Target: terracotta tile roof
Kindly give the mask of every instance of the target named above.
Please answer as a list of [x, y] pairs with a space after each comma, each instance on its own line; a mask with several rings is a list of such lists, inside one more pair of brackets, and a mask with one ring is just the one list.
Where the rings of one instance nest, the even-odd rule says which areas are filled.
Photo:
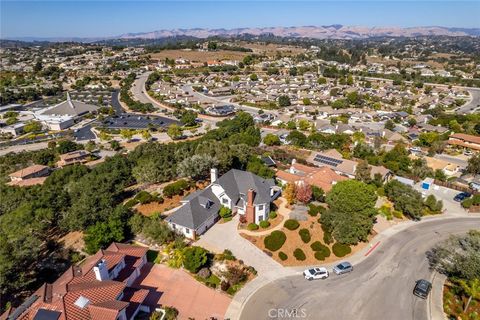
[[480, 144], [480, 136], [477, 136], [460, 133], [455, 133], [450, 136], [450, 138], [462, 140], [469, 143]]
[[49, 167], [42, 165], [33, 165], [28, 167], [27, 167], [17, 171], [10, 174], [8, 175], [11, 177], [19, 178], [23, 178], [29, 175], [31, 175], [40, 172], [45, 169], [49, 168]]
[[40, 185], [44, 183], [47, 178], [48, 177], [37, 177], [35, 178], [31, 178], [23, 180], [11, 181], [7, 183], [7, 185], [12, 186], [26, 187], [27, 186]]
[[89, 312], [92, 319], [105, 320], [115, 320], [120, 312], [122, 310], [128, 307], [129, 303], [124, 301], [113, 300], [111, 301], [106, 301], [95, 304], [88, 305]]
[[319, 168], [296, 164], [292, 165], [296, 172], [294, 173], [278, 170], [276, 176], [280, 179], [289, 182], [293, 182], [302, 181], [311, 185], [314, 185], [322, 189], [327, 192], [331, 190], [332, 186], [337, 182], [347, 180], [348, 178], [344, 176], [338, 174], [331, 169], [327, 167], [319, 167]]
[[[127, 284], [123, 281], [130, 277], [141, 264], [148, 249], [121, 244], [112, 244], [108, 250], [101, 250], [89, 258], [79, 267], [75, 266], [70, 268], [52, 284], [44, 284], [34, 294], [37, 298], [18, 319], [25, 319], [32, 320], [40, 309], [54, 310], [62, 313], [59, 319], [64, 320], [90, 319], [95, 320], [115, 320], [121, 310], [126, 309], [133, 315], [148, 294], [149, 290], [127, 288]], [[110, 270], [123, 261], [125, 261], [125, 266], [114, 280], [97, 281], [93, 268], [101, 259], [106, 261], [107, 266]], [[87, 301], [83, 309], [75, 303], [81, 297]]]

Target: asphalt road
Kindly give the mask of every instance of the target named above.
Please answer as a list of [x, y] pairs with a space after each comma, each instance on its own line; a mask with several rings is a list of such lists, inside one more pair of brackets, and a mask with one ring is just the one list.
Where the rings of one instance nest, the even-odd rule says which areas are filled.
[[468, 89], [468, 90], [472, 97], [472, 99], [468, 102], [462, 106], [456, 109], [455, 112], [461, 114], [473, 113], [475, 110], [480, 108], [480, 89]]
[[327, 280], [306, 281], [301, 275], [282, 278], [266, 285], [253, 294], [246, 303], [240, 316], [242, 320], [259, 319], [268, 319], [363, 320], [419, 320], [428, 319], [428, 301], [413, 296], [412, 292], [416, 279], [432, 279], [432, 273], [429, 269], [426, 253], [431, 247], [451, 234], [462, 233], [472, 229], [480, 229], [480, 218], [462, 218], [435, 220], [418, 224], [398, 233], [384, 241], [364, 260], [354, 267], [353, 273], [338, 276], [330, 272], [330, 276]]

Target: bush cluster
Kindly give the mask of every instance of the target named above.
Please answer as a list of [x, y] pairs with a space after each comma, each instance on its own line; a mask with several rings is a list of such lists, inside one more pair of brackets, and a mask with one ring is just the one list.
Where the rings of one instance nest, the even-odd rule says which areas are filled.
[[251, 231], [258, 230], [259, 228], [259, 226], [258, 225], [254, 223], [250, 223], [249, 225], [248, 223], [247, 229]]
[[299, 234], [303, 242], [306, 243], [310, 242], [311, 238], [311, 237], [310, 233], [308, 229], [307, 229], [304, 228], [299, 230]]
[[289, 219], [285, 221], [284, 226], [286, 228], [289, 230], [296, 230], [299, 226], [299, 224], [297, 220], [291, 219]]
[[304, 261], [306, 258], [306, 256], [302, 249], [298, 248], [294, 250], [294, 254], [293, 252], [295, 258], [300, 261]]
[[284, 232], [276, 230], [277, 231], [274, 231], [268, 236], [264, 239], [264, 244], [267, 249], [272, 251], [276, 251], [280, 249], [282, 247], [286, 240], [286, 236]]
[[311, 246], [312, 250], [315, 251], [315, 258], [318, 260], [323, 260], [327, 257], [329, 257], [331, 253], [329, 248], [318, 241], [317, 241], [311, 244]]
[[268, 220], [264, 220], [259, 223], [259, 224], [261, 228], [268, 228], [270, 226], [270, 222], [266, 221]]
[[480, 194], [477, 194], [472, 197], [466, 199], [462, 201], [461, 205], [465, 208], [467, 209], [474, 205], [480, 205]]
[[348, 245], [339, 243], [335, 243], [332, 247], [332, 250], [335, 256], [339, 257], [343, 257], [350, 253], [351, 253], [351, 249]]
[[163, 195], [166, 197], [172, 197], [176, 195], [181, 195], [183, 194], [185, 190], [189, 189], [191, 186], [191, 182], [190, 184], [187, 180], [181, 179], [164, 187], [163, 191]]

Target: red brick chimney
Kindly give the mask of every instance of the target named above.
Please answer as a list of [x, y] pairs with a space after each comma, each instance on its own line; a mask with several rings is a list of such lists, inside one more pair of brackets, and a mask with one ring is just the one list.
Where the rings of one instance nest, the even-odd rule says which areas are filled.
[[255, 221], [255, 207], [253, 204], [255, 195], [255, 191], [253, 189], [249, 189], [247, 195], [246, 215], [247, 224], [248, 223], [254, 223]]

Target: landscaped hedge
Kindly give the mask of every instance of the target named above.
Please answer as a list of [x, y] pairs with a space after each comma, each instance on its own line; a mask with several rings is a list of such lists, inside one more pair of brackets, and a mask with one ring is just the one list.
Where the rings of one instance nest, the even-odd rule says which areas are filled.
[[267, 249], [272, 251], [276, 251], [282, 247], [286, 240], [286, 236], [284, 232], [276, 230], [277, 231], [274, 231], [268, 236], [264, 239], [264, 244]]
[[278, 255], [281, 260], [284, 261], [288, 259], [288, 257], [285, 253], [281, 251]]
[[298, 249], [295, 249], [294, 253], [293, 253], [295, 258], [300, 261], [304, 261], [306, 258], [306, 256], [304, 252], [300, 248], [296, 248]]
[[261, 228], [268, 228], [270, 226], [270, 222], [266, 221], [268, 220], [264, 220], [259, 223], [259, 224]]
[[336, 243], [332, 246], [332, 250], [335, 256], [339, 257], [343, 257], [348, 254], [351, 253], [351, 249], [348, 245], [339, 243]]
[[315, 242], [310, 245], [312, 246], [310, 246], [313, 251], [315, 251], [315, 258], [318, 260], [323, 260], [327, 257], [329, 257], [331, 253], [329, 248], [318, 241]]
[[297, 220], [291, 219], [285, 220], [284, 227], [290, 230], [294, 230], [298, 228], [299, 226], [299, 224]]
[[269, 219], [273, 219], [277, 217], [277, 213], [275, 211], [271, 211], [269, 214]]
[[249, 225], [248, 223], [247, 229], [251, 231], [258, 230], [259, 228], [259, 226], [258, 225], [254, 223], [250, 223]]
[[299, 234], [303, 242], [306, 243], [310, 242], [311, 238], [311, 237], [310, 233], [308, 229], [307, 229], [304, 228], [299, 230]]
[[182, 195], [186, 189], [187, 191], [191, 186], [191, 182], [190, 184], [187, 180], [181, 179], [164, 187], [163, 191], [163, 195], [166, 197], [172, 197], [176, 195]]

